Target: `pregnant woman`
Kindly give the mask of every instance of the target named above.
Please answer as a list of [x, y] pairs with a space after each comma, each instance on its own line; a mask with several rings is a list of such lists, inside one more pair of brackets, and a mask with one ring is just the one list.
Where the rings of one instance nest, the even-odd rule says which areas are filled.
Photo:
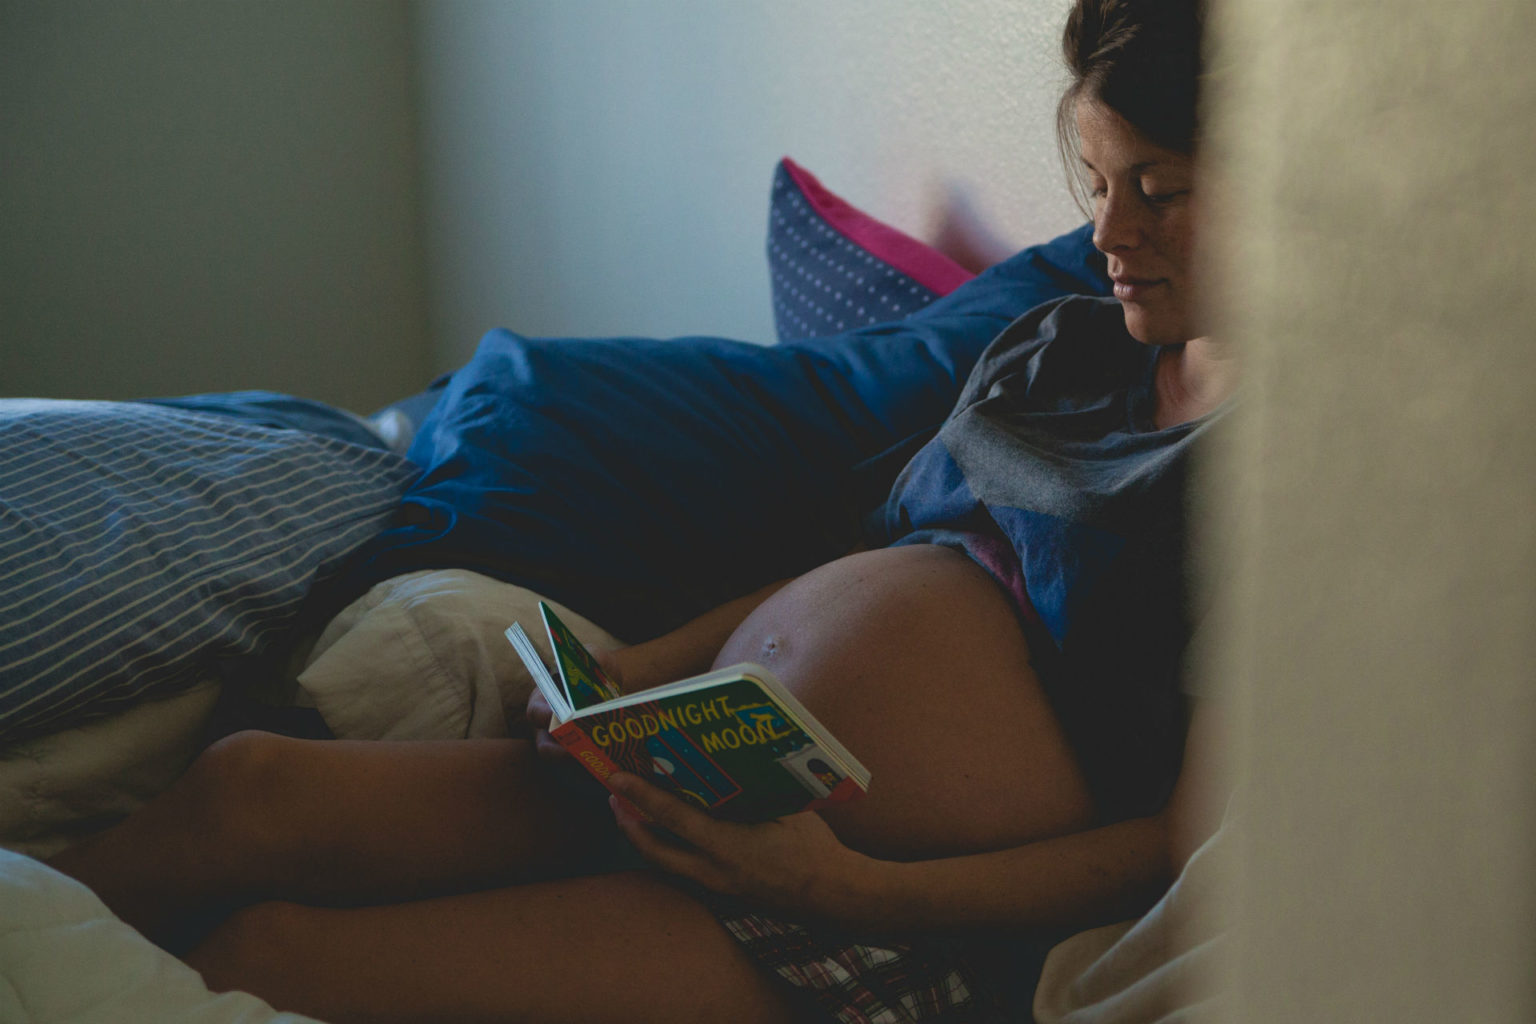
[[[630, 691], [745, 659], [768, 665], [873, 772], [865, 800], [750, 827], [716, 822], [631, 777], [615, 781], [628, 803], [582, 788], [547, 739], [415, 743], [311, 742], [245, 732], [214, 745], [162, 798], [54, 863], [92, 886], [122, 918], [186, 956], [214, 989], [241, 989], [326, 1020], [736, 1021], [974, 1019], [983, 998], [964, 937], [1097, 922], [1136, 913], [1165, 887], [1188, 842], [1180, 830], [1192, 768], [1177, 677], [1188, 628], [1183, 539], [1184, 464], [1237, 385], [1228, 344], [1204, 333], [1192, 254], [1200, 204], [1195, 165], [1201, 12], [1195, 1], [1078, 0], [1063, 37], [1073, 81], [1061, 105], [1064, 149], [1092, 192], [1094, 243], [1107, 257], [1115, 299], [1065, 298], [1022, 315], [985, 352], [941, 432], [902, 472], [868, 548], [719, 608], [673, 633], [607, 656], [616, 677]], [[529, 718], [546, 724], [548, 710], [535, 700]]]

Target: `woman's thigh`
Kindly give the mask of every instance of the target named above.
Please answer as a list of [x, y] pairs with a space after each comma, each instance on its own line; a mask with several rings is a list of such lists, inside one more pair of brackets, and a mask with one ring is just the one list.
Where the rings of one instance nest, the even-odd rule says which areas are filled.
[[561, 784], [554, 772], [575, 766], [542, 764], [529, 742], [520, 740], [384, 741], [307, 741], [262, 734], [239, 734], [206, 755], [209, 790], [207, 820], [233, 822], [220, 830], [230, 855], [252, 859], [258, 881], [249, 891], [262, 898], [341, 904], [395, 901], [581, 871], [590, 852], [617, 839], [604, 801]]
[[989, 575], [959, 552], [932, 546], [912, 546], [860, 553], [819, 568], [781, 590], [750, 615], [723, 649], [717, 664], [754, 660], [771, 668], [873, 773], [867, 798], [822, 814], [846, 843], [873, 854], [905, 858], [935, 856], [1010, 846], [1087, 826], [1092, 812], [1085, 780], [1032, 667], [1029, 648], [1010, 601]]
[[52, 865], [90, 886], [120, 917], [168, 948], [181, 949], [217, 916], [244, 904], [278, 899], [334, 906], [395, 902], [613, 867], [612, 853], [621, 841], [600, 789], [574, 764], [561, 765], [580, 789], [566, 784], [535, 756], [531, 742], [519, 740], [463, 740], [432, 742], [308, 741], [255, 732], [236, 734], [212, 746], [173, 786], [119, 824], [53, 857]]
[[187, 958], [213, 989], [251, 991], [282, 1010], [297, 1011], [341, 1024], [353, 1021], [579, 1021], [588, 1024], [636, 1021], [780, 1022], [797, 1020], [778, 988], [749, 958], [701, 903], [651, 873], [635, 872], [558, 880], [382, 907], [319, 909], [291, 904], [259, 904], [234, 917]]

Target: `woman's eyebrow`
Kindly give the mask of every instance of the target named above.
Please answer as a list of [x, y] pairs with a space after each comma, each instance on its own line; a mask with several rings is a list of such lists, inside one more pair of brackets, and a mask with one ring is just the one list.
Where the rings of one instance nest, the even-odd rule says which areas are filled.
[[[1154, 160], [1148, 160], [1133, 165], [1128, 169], [1128, 173], [1132, 175], [1138, 175], [1149, 169], [1161, 165], [1164, 161]], [[1097, 172], [1097, 168], [1085, 157], [1080, 154], [1080, 160], [1087, 169]]]

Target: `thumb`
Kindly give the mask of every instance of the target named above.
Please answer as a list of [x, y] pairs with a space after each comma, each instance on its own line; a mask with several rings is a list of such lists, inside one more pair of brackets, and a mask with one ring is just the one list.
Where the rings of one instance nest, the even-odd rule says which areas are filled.
[[654, 823], [662, 826], [681, 838], [691, 841], [697, 834], [701, 826], [706, 827], [711, 821], [707, 814], [676, 797], [630, 773], [620, 772], [609, 777], [608, 783], [611, 790]]

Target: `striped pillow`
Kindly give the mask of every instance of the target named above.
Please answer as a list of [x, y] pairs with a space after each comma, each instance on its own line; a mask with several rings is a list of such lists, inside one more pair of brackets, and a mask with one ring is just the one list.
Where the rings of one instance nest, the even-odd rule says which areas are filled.
[[336, 568], [342, 558], [384, 527], [416, 468], [393, 454], [309, 433], [252, 426], [222, 417], [134, 403], [0, 400], [0, 745], [184, 689], [225, 659], [255, 655], [282, 630], [315, 582]]

